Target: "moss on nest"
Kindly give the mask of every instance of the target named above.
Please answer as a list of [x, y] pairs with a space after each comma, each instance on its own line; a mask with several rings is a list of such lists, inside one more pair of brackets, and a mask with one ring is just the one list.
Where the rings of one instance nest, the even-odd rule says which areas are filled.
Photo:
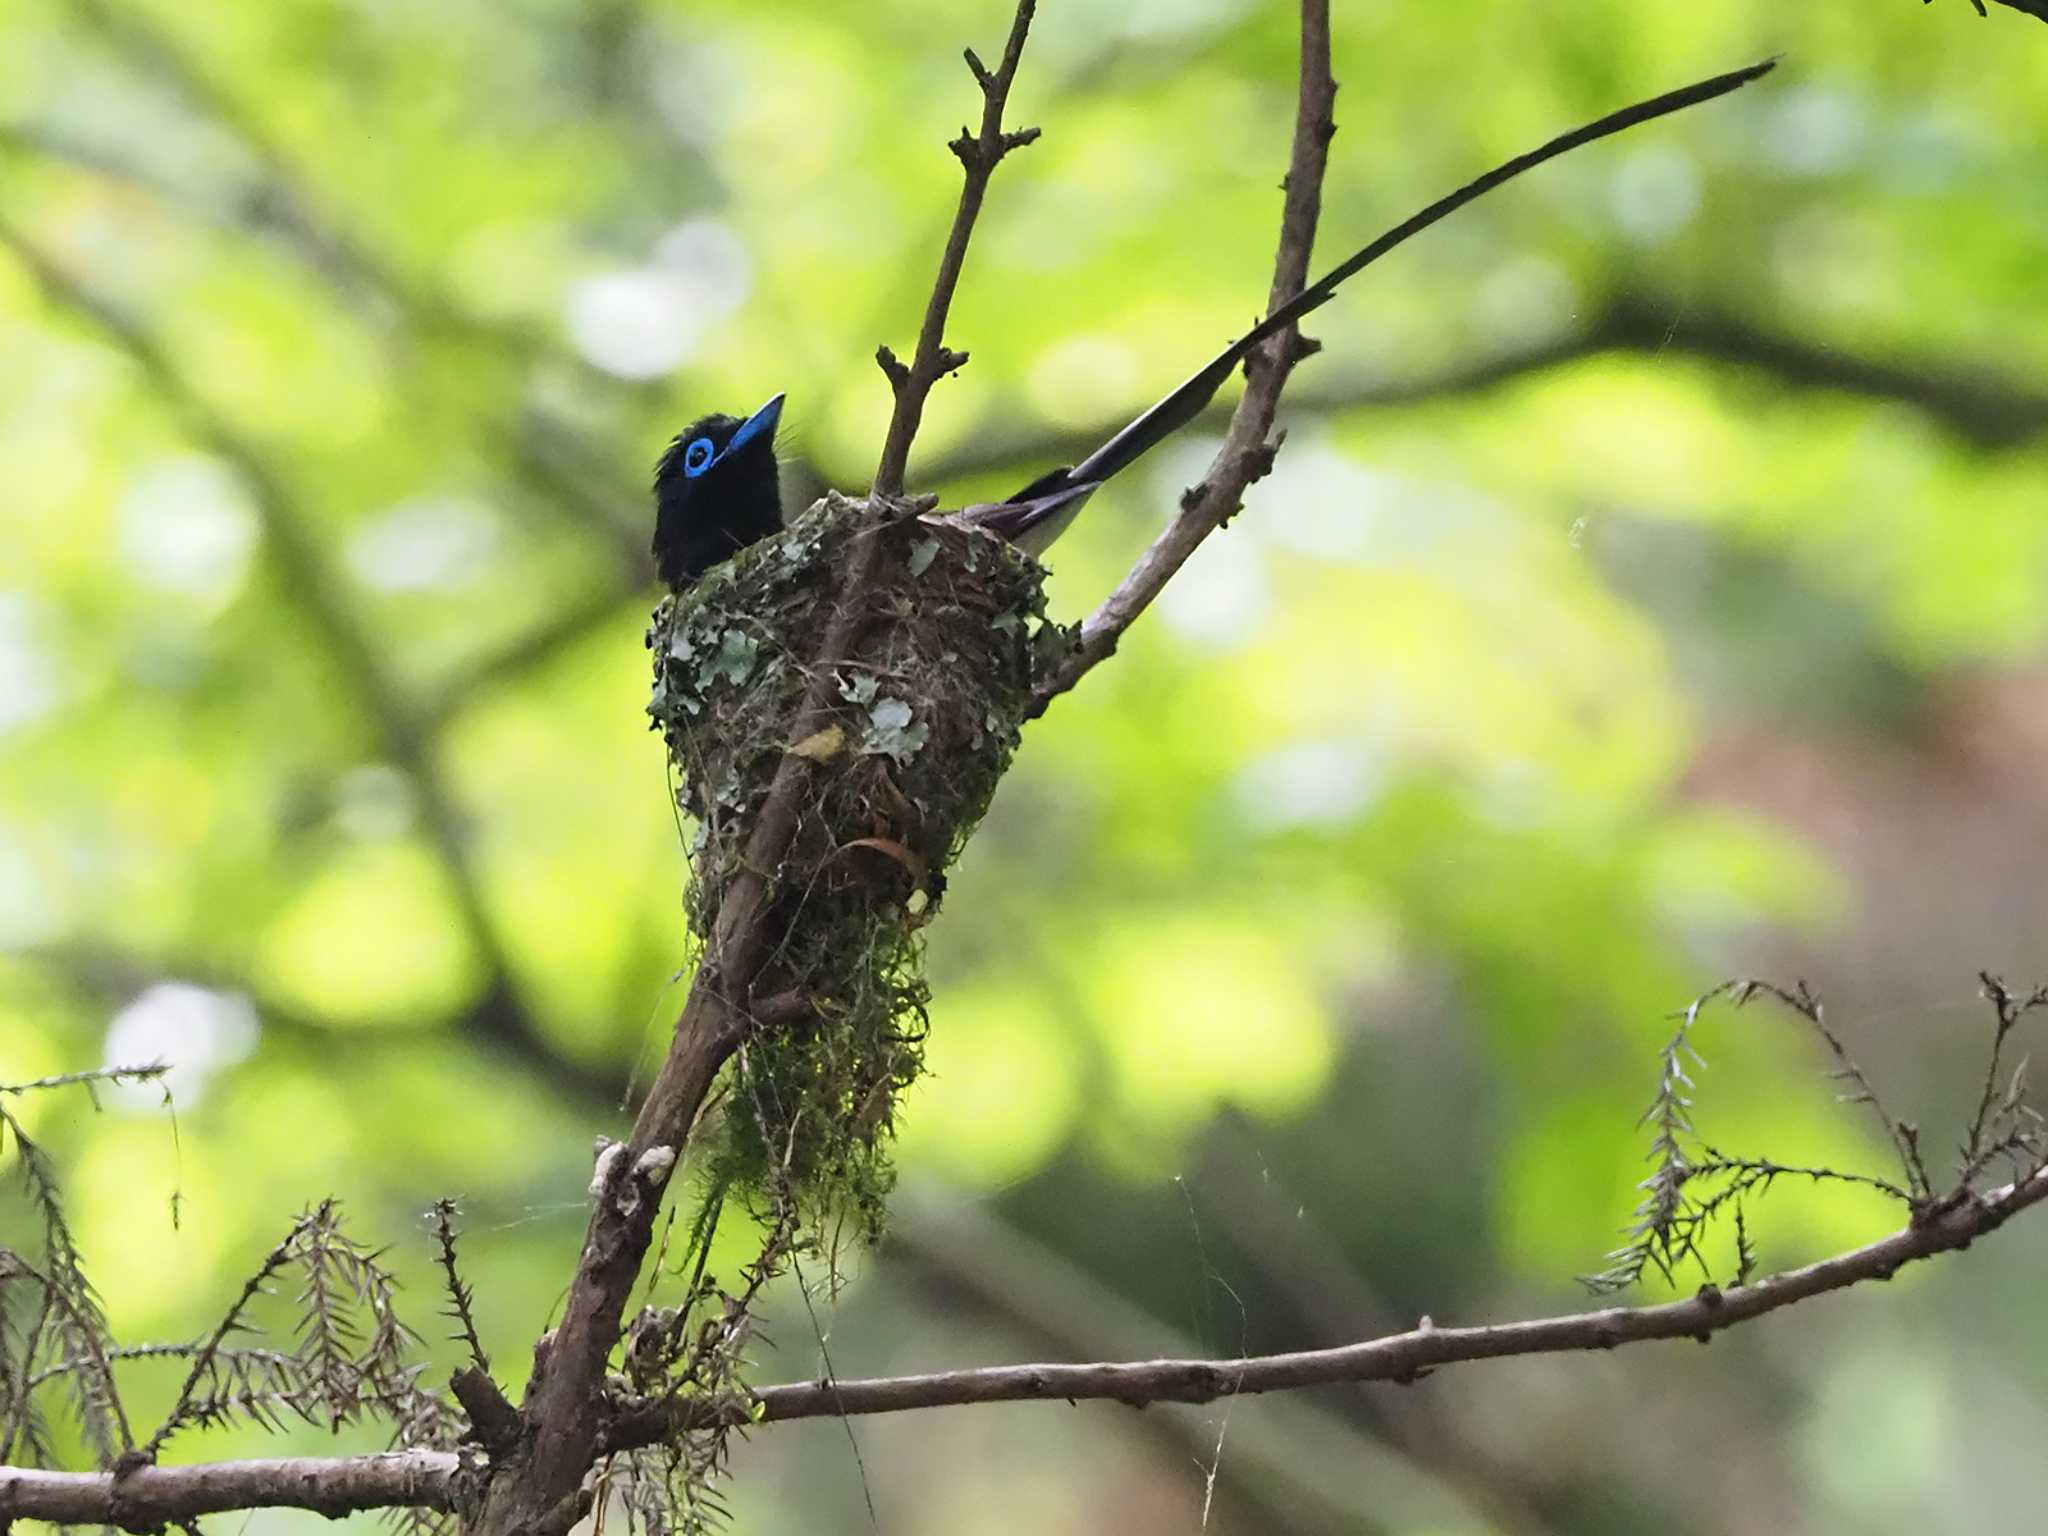
[[[980, 533], [920, 520], [901, 504], [870, 505], [829, 494], [777, 536], [757, 543], [657, 610], [648, 639], [654, 654], [653, 716], [679, 773], [678, 803], [695, 824], [686, 910], [694, 936], [708, 938], [775, 774], [788, 752], [808, 759], [800, 816], [787, 856], [770, 877], [770, 957], [753, 990], [757, 997], [796, 994], [809, 1005], [797, 1022], [755, 1027], [745, 1040], [726, 1109], [718, 1175], [818, 1223], [852, 1217], [872, 1236], [892, 1178], [886, 1151], [898, 1094], [919, 1074], [927, 997], [917, 936], [942, 897], [945, 873], [982, 816], [1015, 748], [1036, 680], [1066, 640], [1044, 617], [1043, 568], [1013, 547]], [[872, 526], [881, 545], [849, 656], [831, 663], [829, 718], [792, 743], [857, 533]]]

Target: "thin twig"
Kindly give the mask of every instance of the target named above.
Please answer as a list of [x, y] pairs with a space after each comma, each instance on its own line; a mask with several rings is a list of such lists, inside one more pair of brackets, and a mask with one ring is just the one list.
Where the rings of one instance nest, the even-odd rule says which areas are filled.
[[1020, 0], [998, 69], [989, 71], [970, 48], [965, 56], [985, 98], [980, 131], [971, 137], [966, 129], [949, 146], [963, 164], [963, 188], [911, 362], [906, 366], [884, 345], [876, 356], [894, 391], [894, 408], [873, 485], [873, 494], [892, 497], [902, 494], [908, 458], [931, 389], [938, 379], [964, 366], [968, 355], [944, 346], [945, 325], [989, 181], [997, 165], [1012, 150], [1033, 142], [1039, 135], [1035, 128], [1004, 132], [1002, 118], [1033, 18], [1036, 0]]
[[1919, 1148], [1917, 1128], [1894, 1117], [1844, 1043], [1826, 1021], [1824, 1006], [1802, 980], [1789, 990], [1766, 981], [1751, 979], [1724, 985], [1708, 997], [1726, 991], [1738, 1007], [1744, 1007], [1756, 997], [1765, 995], [1807, 1021], [1838, 1063], [1830, 1076], [1849, 1085], [1850, 1091], [1839, 1096], [1842, 1102], [1867, 1105], [1896, 1151], [1909, 1193], [1915, 1200], [1924, 1201], [1932, 1197], [1932, 1183]]
[[69, 1086], [84, 1086], [97, 1104], [97, 1095], [93, 1093], [94, 1086], [103, 1083], [138, 1083], [161, 1080], [170, 1070], [170, 1063], [160, 1061], [140, 1066], [116, 1066], [59, 1074], [15, 1084], [0, 1084], [0, 1095], [14, 1095]]
[[472, 1289], [462, 1279], [457, 1261], [455, 1220], [458, 1212], [454, 1199], [443, 1198], [435, 1201], [432, 1209], [438, 1260], [443, 1270], [447, 1296], [446, 1315], [458, 1325], [459, 1332], [453, 1337], [465, 1344], [471, 1361], [476, 1369], [489, 1376], [492, 1368], [474, 1322]]
[[[1979, 977], [1984, 996], [1994, 1010], [1994, 1033], [1982, 1088], [1962, 1151], [1960, 1182], [1965, 1186], [1997, 1153], [1986, 1148], [1986, 1128], [1995, 1122], [1994, 1105], [1998, 1100], [2004, 1049], [2010, 1034], [2027, 1014], [2048, 1005], [2048, 987], [2038, 987], [2023, 997], [2014, 995], [2000, 978], [1985, 970]], [[2015, 1076], [2006, 1101], [2016, 1106], [2023, 1081], [2024, 1061], [2020, 1073]]]

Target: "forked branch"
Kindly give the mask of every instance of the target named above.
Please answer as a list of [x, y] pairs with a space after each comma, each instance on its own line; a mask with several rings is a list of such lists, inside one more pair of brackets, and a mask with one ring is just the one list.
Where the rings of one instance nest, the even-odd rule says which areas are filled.
[[930, 390], [940, 378], [961, 368], [969, 357], [944, 345], [944, 330], [988, 184], [998, 164], [1011, 151], [1033, 142], [1040, 134], [1036, 127], [1005, 132], [1001, 122], [1035, 12], [1035, 0], [1019, 0], [999, 67], [991, 72], [971, 48], [964, 56], [984, 96], [984, 109], [978, 134], [965, 130], [949, 146], [963, 166], [964, 184], [911, 362], [905, 366], [886, 345], [878, 349], [877, 361], [890, 382], [896, 400], [872, 489], [878, 497], [902, 494], [908, 458]]

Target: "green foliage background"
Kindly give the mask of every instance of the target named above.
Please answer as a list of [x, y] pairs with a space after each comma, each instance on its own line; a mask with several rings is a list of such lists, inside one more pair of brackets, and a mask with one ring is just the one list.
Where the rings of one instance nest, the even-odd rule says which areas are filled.
[[[1783, 49], [1764, 86], [1549, 167], [1392, 258], [1317, 317], [1279, 468], [1100, 673], [1034, 728], [932, 931], [932, 1074], [907, 1104], [898, 1236], [834, 1305], [786, 1306], [762, 1379], [856, 1373], [1022, 1358], [1303, 1347], [1430, 1315], [1465, 1322], [1568, 1307], [1627, 1212], [1664, 1014], [1730, 972], [1808, 978], [1935, 1146], [1947, 1146], [1982, 1056], [1974, 971], [2040, 974], [2048, 463], [2048, 29], [1956, 4], [1337, 4], [1339, 106], [1322, 255], [1334, 258], [1484, 165], [1622, 102]], [[889, 404], [872, 350], [911, 337], [956, 185], [942, 142], [975, 105], [958, 47], [994, 48], [1008, 15], [989, 5], [170, 3], [5, 0], [0, 42], [0, 1082], [161, 1051], [178, 1062], [176, 1137], [153, 1102], [23, 1101], [64, 1167], [80, 1242], [124, 1337], [197, 1333], [303, 1204], [339, 1193], [359, 1236], [391, 1243], [433, 1334], [424, 1209], [459, 1192], [488, 1341], [512, 1380], [576, 1253], [590, 1143], [658, 1053], [681, 995], [683, 847], [646, 721], [647, 466], [682, 421], [785, 391], [793, 482], [862, 487]], [[2048, 1501], [2038, 1232], [2024, 1224], [1961, 1261], [1716, 1343], [1466, 1369], [1417, 1385], [1187, 1413], [1013, 1408], [854, 1426], [777, 1427], [741, 1455], [736, 1500], [745, 1530], [861, 1529], [900, 1531], [1059, 1529], [1524, 1532], [1987, 1529]], [[951, 330], [974, 361], [936, 395], [912, 479], [953, 502], [1009, 489], [1165, 390], [1252, 316], [1265, 290], [1292, 99], [1293, 11], [1261, 0], [1047, 0], [1015, 104], [1047, 137], [1001, 170]], [[1746, 1013], [1708, 1028], [1700, 1121], [1717, 1144], [1787, 1159], [1882, 1164], [1792, 1029]], [[1058, 551], [1054, 609], [1076, 617], [1123, 571], [1203, 461], [1197, 439], [1115, 485]], [[1771, 1267], [1876, 1235], [1896, 1218], [1858, 1194], [1785, 1192], [1751, 1223]]]

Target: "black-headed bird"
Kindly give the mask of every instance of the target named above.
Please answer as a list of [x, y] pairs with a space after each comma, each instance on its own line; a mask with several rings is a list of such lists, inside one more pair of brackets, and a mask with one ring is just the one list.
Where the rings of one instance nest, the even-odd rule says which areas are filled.
[[779, 471], [773, 443], [784, 397], [779, 393], [746, 419], [723, 414], [704, 416], [675, 438], [658, 462], [655, 477], [657, 517], [652, 547], [661, 581], [677, 592], [741, 549], [781, 529]]
[[[1772, 70], [1775, 58], [1641, 102], [1570, 131], [1488, 172], [1387, 231], [1272, 312], [1164, 398], [1150, 407], [1078, 464], [1048, 471], [1000, 502], [974, 505], [949, 515], [952, 520], [985, 530], [1038, 556], [1063, 532], [1095, 490], [1158, 443], [1195, 419], [1254, 348], [1330, 300], [1345, 280], [1415, 234], [1518, 174], [1585, 143], [1733, 91]], [[659, 513], [652, 547], [663, 581], [678, 592], [737, 550], [780, 529], [779, 488], [773, 440], [783, 398], [780, 393], [745, 420], [725, 415], [706, 416], [675, 439], [658, 463], [655, 485]]]

